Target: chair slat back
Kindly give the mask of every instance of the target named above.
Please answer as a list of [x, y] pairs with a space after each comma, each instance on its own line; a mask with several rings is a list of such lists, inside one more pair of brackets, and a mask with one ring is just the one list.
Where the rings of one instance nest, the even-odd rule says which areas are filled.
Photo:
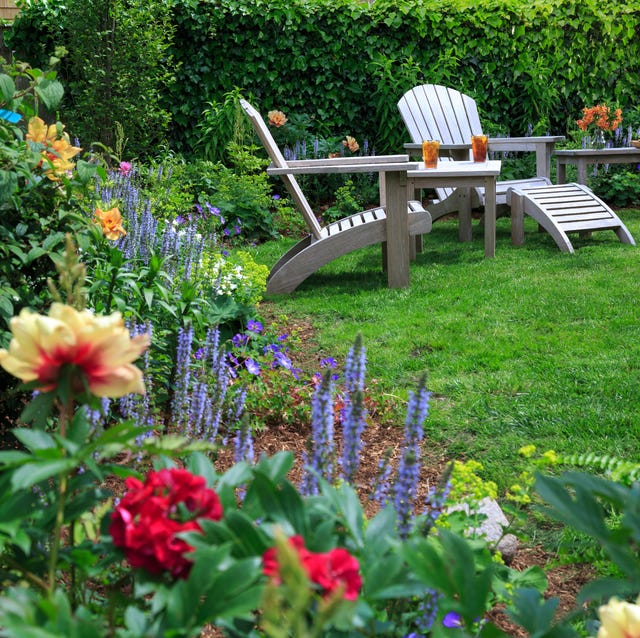
[[[287, 168], [287, 163], [262, 117], [255, 108], [244, 99], [240, 99], [240, 105], [249, 119], [255, 131], [265, 148], [274, 166], [281, 168]], [[285, 174], [281, 176], [287, 189], [304, 218], [309, 231], [316, 239], [320, 239], [322, 231], [315, 215], [294, 176]]]
[[470, 144], [472, 135], [482, 134], [482, 129], [475, 100], [454, 89], [435, 84], [425, 84], [413, 88], [405, 93], [398, 103], [399, 110], [414, 144], [427, 139], [435, 139], [440, 140], [441, 144]]

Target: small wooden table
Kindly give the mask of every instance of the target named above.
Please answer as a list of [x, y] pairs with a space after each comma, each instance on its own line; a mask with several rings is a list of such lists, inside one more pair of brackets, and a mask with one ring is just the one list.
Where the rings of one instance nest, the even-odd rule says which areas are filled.
[[[467, 188], [484, 187], [485, 191], [484, 238], [485, 248], [485, 257], [491, 258], [495, 256], [496, 236], [496, 182], [501, 170], [501, 160], [490, 160], [489, 161], [476, 163], [472, 161], [440, 161], [436, 169], [425, 169], [422, 161], [417, 169], [407, 171], [408, 192], [412, 194], [417, 189], [444, 187]], [[460, 237], [461, 241], [468, 241], [472, 239], [471, 222], [471, 211], [470, 207], [466, 210], [459, 211]], [[472, 201], [468, 196], [467, 201]]]
[[572, 164], [577, 166], [577, 182], [586, 186], [587, 180], [587, 171], [589, 165], [598, 164], [640, 164], [640, 149], [633, 147], [624, 147], [622, 148], [594, 149], [570, 149], [556, 150], [555, 154], [557, 162], [557, 181], [560, 185], [566, 183], [566, 164]]
[[[520, 137], [498, 138], [490, 137], [488, 141], [488, 152], [534, 152], [536, 156], [536, 176], [551, 179], [551, 158], [556, 144], [565, 140], [565, 136], [530, 136], [526, 137]], [[445, 143], [440, 145], [441, 156], [449, 155], [453, 160], [466, 160], [470, 159], [471, 144], [449, 144]], [[407, 143], [403, 146], [412, 156], [421, 156], [421, 144]]]

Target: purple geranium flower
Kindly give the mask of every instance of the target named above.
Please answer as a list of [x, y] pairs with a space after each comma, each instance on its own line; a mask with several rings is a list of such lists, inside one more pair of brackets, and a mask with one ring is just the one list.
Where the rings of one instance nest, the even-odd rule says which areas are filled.
[[461, 615], [456, 612], [448, 612], [444, 617], [442, 623], [444, 627], [451, 628], [461, 628], [464, 624]]
[[273, 367], [281, 366], [291, 371], [292, 367], [292, 363], [290, 359], [283, 353], [279, 351], [273, 352], [273, 360], [274, 358]]
[[238, 333], [233, 336], [231, 340], [234, 347], [241, 347], [247, 343], [248, 339], [248, 335], [247, 335], [243, 333]]
[[247, 329], [251, 332], [254, 332], [258, 334], [262, 332], [263, 328], [263, 327], [262, 323], [256, 320], [249, 320], [247, 325]]
[[249, 373], [257, 376], [260, 375], [260, 367], [258, 363], [254, 360], [250, 358], [245, 360], [245, 367]]

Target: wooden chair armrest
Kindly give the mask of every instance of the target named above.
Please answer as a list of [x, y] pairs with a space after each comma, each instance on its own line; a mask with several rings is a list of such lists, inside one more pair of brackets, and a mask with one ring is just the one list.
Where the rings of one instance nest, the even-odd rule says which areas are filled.
[[489, 151], [509, 151], [532, 152], [536, 152], [536, 176], [550, 179], [551, 165], [551, 156], [557, 143], [565, 140], [565, 136], [532, 136], [528, 137], [506, 138], [489, 138]]
[[289, 161], [285, 167], [279, 167], [272, 164], [267, 168], [267, 173], [271, 175], [296, 174], [348, 173], [365, 172], [379, 172], [408, 170], [417, 167], [417, 162], [409, 162], [409, 155], [387, 155], [385, 156], [368, 156], [325, 158]]
[[489, 138], [489, 149], [496, 151], [535, 151], [549, 147], [553, 148], [556, 143], [566, 140], [564, 136], [530, 136], [528, 137], [511, 137], [503, 138], [499, 137], [495, 138], [493, 137]]

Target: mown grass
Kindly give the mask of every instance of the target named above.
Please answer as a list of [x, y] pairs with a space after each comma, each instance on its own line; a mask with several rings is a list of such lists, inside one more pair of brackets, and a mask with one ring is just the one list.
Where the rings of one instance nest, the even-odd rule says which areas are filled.
[[[434, 452], [447, 458], [474, 458], [484, 463], [485, 475], [505, 489], [519, 472], [521, 462], [516, 451], [527, 443], [566, 454], [591, 452], [640, 461], [638, 442], [640, 426], [640, 248], [621, 244], [611, 231], [596, 233], [590, 238], [573, 237], [575, 255], [562, 254], [547, 233], [539, 233], [533, 220], [526, 219], [526, 244], [522, 247], [511, 246], [509, 219], [498, 219], [496, 258], [484, 259], [482, 233], [475, 225], [473, 243], [457, 242], [457, 221], [438, 221], [425, 240], [424, 250], [411, 267], [411, 284], [407, 289], [389, 290], [380, 267], [380, 247], [362, 250], [334, 261], [312, 276], [292, 294], [267, 298], [281, 313], [312, 320], [323, 356], [344, 356], [358, 333], [362, 333], [368, 357], [367, 378], [378, 380], [377, 391], [405, 398], [424, 373], [433, 396], [425, 433]], [[256, 258], [269, 265], [293, 242], [284, 240], [260, 246]], [[640, 239], [640, 210], [622, 210], [619, 214], [635, 238]]]

